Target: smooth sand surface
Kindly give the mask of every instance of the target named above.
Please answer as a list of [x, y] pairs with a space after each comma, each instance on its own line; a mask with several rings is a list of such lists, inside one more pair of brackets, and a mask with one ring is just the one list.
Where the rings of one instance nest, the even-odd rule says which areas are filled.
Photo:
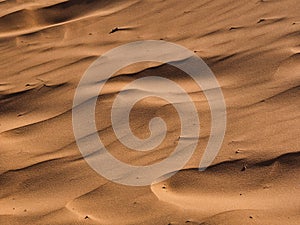
[[[29, 224], [82, 224], [123, 225], [150, 224], [160, 225], [191, 224], [214, 225], [279, 225], [300, 224], [300, 138], [300, 7], [299, 0], [214, 0], [160, 1], [50, 0], [1, 0], [0, 5], [0, 225]], [[114, 157], [134, 165], [148, 165], [162, 160], [172, 152], [180, 134], [180, 122], [173, 106], [164, 100], [153, 98], [144, 99], [134, 106], [130, 114], [132, 131], [140, 138], [145, 138], [149, 135], [148, 122], [155, 116], [163, 117], [168, 127], [167, 137], [157, 149], [149, 152], [137, 152], [124, 147], [117, 139], [111, 126], [110, 111], [115, 97], [125, 85], [138, 78], [154, 75], [171, 79], [182, 86], [193, 100], [199, 113], [201, 132], [197, 149], [188, 164], [174, 176], [163, 182], [144, 187], [123, 186], [109, 181], [97, 174], [82, 157], [75, 142], [72, 126], [72, 106], [75, 90], [84, 72], [93, 61], [110, 49], [129, 42], [148, 39], [169, 41], [183, 46], [193, 51], [209, 65], [221, 85], [227, 106], [227, 130], [221, 150], [211, 166], [204, 172], [199, 172], [197, 168], [210, 134], [210, 111], [204, 94], [187, 75], [171, 66], [148, 63], [140, 63], [124, 69], [110, 79], [99, 96], [96, 109], [97, 128], [100, 138]], [[122, 29], [111, 33], [115, 27]]]

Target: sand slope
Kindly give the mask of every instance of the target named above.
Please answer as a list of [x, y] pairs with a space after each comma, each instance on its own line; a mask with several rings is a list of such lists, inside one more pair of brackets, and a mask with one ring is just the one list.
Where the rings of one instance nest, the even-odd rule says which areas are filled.
[[[300, 6], [298, 0], [261, 0], [145, 1], [72, 0], [66, 1], [2, 0], [0, 4], [0, 212], [0, 224], [166, 224], [199, 224], [206, 225], [259, 224], [264, 225], [300, 223], [300, 185], [299, 181], [300, 163], [300, 112]], [[185, 74], [167, 65], [140, 64], [126, 69], [110, 80], [99, 97], [96, 111], [97, 125], [100, 137], [114, 156], [125, 162], [137, 165], [151, 164], [168, 156], [174, 149], [180, 130], [180, 124], [174, 107], [166, 102], [154, 98], [139, 102], [131, 113], [133, 119], [132, 130], [138, 137], [145, 138], [150, 133], [146, 125], [154, 115], [163, 117], [168, 125], [167, 139], [155, 150], [148, 153], [134, 152], [126, 148], [118, 141], [111, 128], [110, 111], [114, 99], [122, 87], [137, 78], [154, 75], [159, 75], [175, 81], [188, 91], [199, 112], [201, 124], [201, 133], [197, 150], [188, 164], [172, 178], [164, 182], [146, 187], [125, 187], [108, 181], [94, 172], [82, 158], [75, 142], [72, 127], [72, 103], [75, 90], [83, 73], [96, 58], [112, 48], [129, 42], [148, 39], [161, 39], [182, 45], [198, 54], [213, 70], [223, 90], [227, 106], [227, 131], [221, 151], [210, 168], [203, 173], [196, 170], [207, 142], [210, 128], [210, 112], [204, 95]], [[125, 29], [109, 34], [114, 27]], [[247, 170], [241, 171], [245, 165]]]

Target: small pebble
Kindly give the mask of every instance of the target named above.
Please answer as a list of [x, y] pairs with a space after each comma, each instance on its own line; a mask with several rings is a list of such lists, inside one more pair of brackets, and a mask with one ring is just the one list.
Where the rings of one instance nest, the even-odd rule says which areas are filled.
[[244, 166], [242, 167], [241, 171], [245, 171], [247, 169], [246, 165], [242, 165]]
[[110, 34], [116, 32], [120, 30], [120, 28], [116, 27], [112, 29], [109, 33]]

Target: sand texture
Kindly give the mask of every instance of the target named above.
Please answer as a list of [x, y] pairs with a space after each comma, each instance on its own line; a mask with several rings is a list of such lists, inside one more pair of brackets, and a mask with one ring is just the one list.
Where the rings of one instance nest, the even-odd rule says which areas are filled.
[[[85, 224], [118, 225], [255, 225], [300, 225], [300, 219], [300, 4], [299, 0], [144, 0], [131, 1], [107, 0], [0, 0], [0, 225], [62, 225]], [[210, 134], [210, 111], [204, 94], [187, 74], [169, 65], [146, 62], [127, 67], [115, 74], [107, 83], [97, 99], [96, 122], [99, 136], [112, 155], [124, 162], [134, 165], [149, 165], [164, 159], [174, 150], [180, 133], [180, 122], [173, 106], [164, 100], [153, 97], [138, 102], [130, 113], [131, 129], [136, 136], [143, 138], [149, 136], [148, 122], [155, 116], [160, 116], [166, 122], [168, 130], [166, 138], [157, 149], [147, 152], [133, 151], [125, 147], [117, 138], [111, 125], [110, 112], [114, 100], [123, 87], [136, 79], [149, 76], [160, 76], [174, 81], [188, 92], [199, 113], [201, 128], [197, 149], [186, 166], [169, 179], [162, 182], [142, 187], [125, 186], [109, 181], [94, 171], [83, 158], [76, 144], [72, 127], [72, 107], [75, 90], [82, 76], [92, 62], [109, 50], [120, 45], [139, 40], [163, 40], [181, 45], [193, 51], [204, 60], [214, 73], [222, 89], [227, 107], [227, 129], [221, 150], [210, 167], [202, 173], [197, 168]]]

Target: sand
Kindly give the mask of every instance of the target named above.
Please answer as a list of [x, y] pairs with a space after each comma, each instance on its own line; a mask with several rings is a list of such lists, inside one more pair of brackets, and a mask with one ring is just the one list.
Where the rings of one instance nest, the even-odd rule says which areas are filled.
[[[173, 224], [230, 225], [252, 224], [267, 225], [300, 225], [300, 138], [300, 14], [300, 5], [298, 0], [265, 0], [139, 1], [72, 0], [68, 1], [1, 0], [0, 8], [0, 225], [25, 224], [125, 224], [149, 224], [162, 225]], [[111, 126], [110, 112], [113, 101], [123, 87], [138, 78], [150, 76], [161, 76], [175, 81], [185, 89], [193, 100], [199, 113], [201, 128], [197, 149], [187, 165], [167, 181], [142, 187], [125, 186], [107, 180], [94, 171], [83, 158], [76, 144], [72, 127], [72, 107], [74, 94], [80, 79], [91, 63], [110, 49], [130, 42], [149, 39], [154, 40], [163, 40], [181, 45], [193, 51], [207, 63], [220, 83], [227, 106], [227, 128], [222, 148], [211, 166], [202, 173], [197, 168], [210, 134], [210, 111], [204, 94], [186, 74], [168, 65], [141, 63], [125, 68], [109, 80], [97, 99], [96, 118], [99, 137], [113, 156], [127, 163], [135, 165], [148, 165], [164, 159], [173, 151], [180, 132], [180, 122], [173, 106], [160, 99], [152, 98], [141, 101], [131, 111], [131, 128], [138, 137], [145, 138], [149, 135], [148, 123], [154, 115], [162, 117], [168, 126], [168, 133], [165, 141], [155, 150], [148, 152], [133, 151], [125, 147], [117, 139]]]

